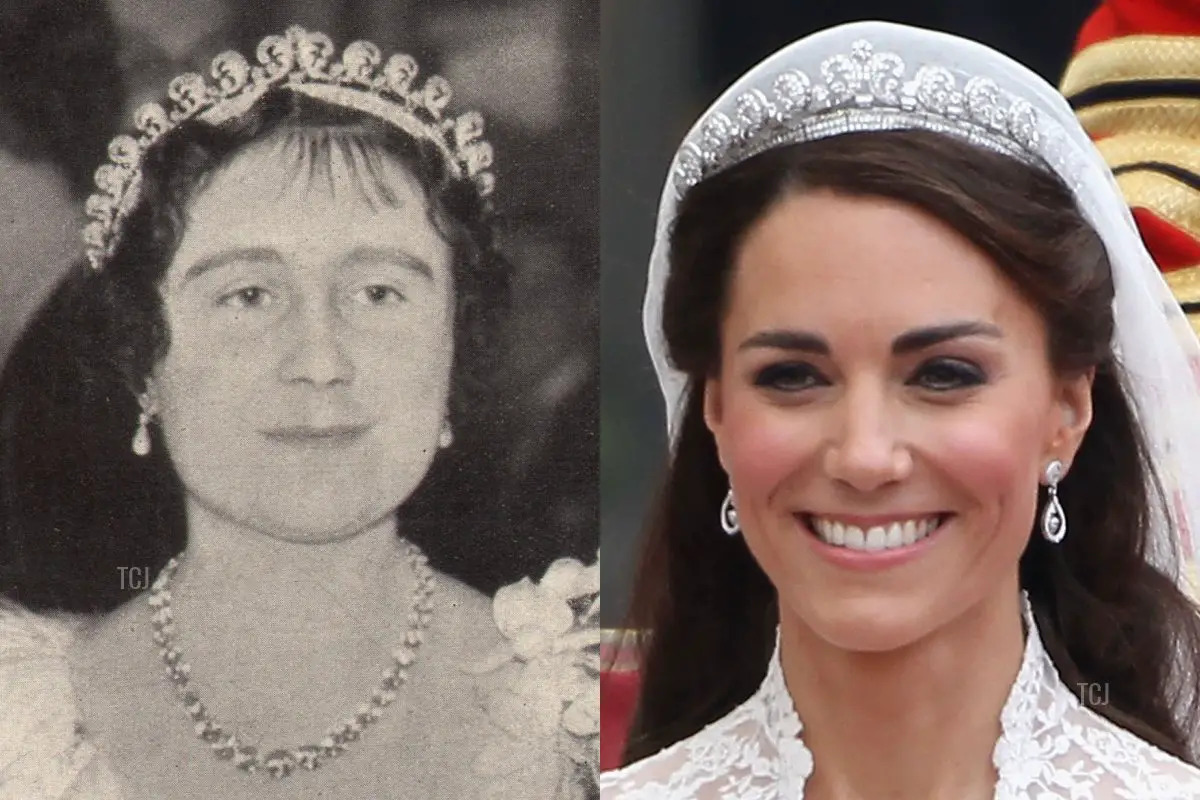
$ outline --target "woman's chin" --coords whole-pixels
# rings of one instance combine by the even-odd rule
[[[405,498],[389,494],[374,496],[341,494],[336,496],[329,493],[315,491],[306,495],[291,495],[285,503],[281,494],[278,502],[265,502],[262,496],[252,503],[215,502],[211,499],[193,495],[196,504],[218,519],[225,519],[236,527],[255,532],[274,540],[302,544],[330,544],[349,540],[389,519]]]
[[[270,538],[279,541],[297,544],[306,544],[317,545],[334,544],[352,539],[362,532],[366,526],[357,523],[339,528],[314,526],[311,521],[304,527],[284,521],[268,520],[254,527]]]
[[[423,479],[428,465],[397,460],[386,469],[371,461],[365,461],[352,470],[343,465],[326,469],[300,468],[293,464],[274,464],[261,460],[247,459],[223,471],[179,469],[180,477],[192,502],[237,526],[261,532],[274,539],[302,543],[334,542],[352,537],[391,514],[406,501]]]
[[[795,613],[806,627],[819,639],[840,650],[861,653],[882,653],[896,651],[915,643],[930,633],[932,620],[919,609],[892,596],[810,600],[795,606]]]
[[[251,527],[276,540],[308,544],[325,544],[348,540],[377,525],[393,513],[397,505],[372,504],[368,506],[341,507],[326,505],[309,513],[299,513],[294,509],[272,509],[254,516]]]

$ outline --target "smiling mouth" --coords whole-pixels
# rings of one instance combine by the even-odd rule
[[[840,521],[835,518],[804,514],[798,515],[805,528],[824,543],[837,547],[860,552],[877,552],[900,549],[914,545],[939,530],[953,515],[946,513],[934,514],[862,525]]]
[[[334,448],[347,446],[356,442],[368,431],[369,425],[336,425],[334,426],[286,426],[263,431],[263,435],[271,441],[293,446]]]

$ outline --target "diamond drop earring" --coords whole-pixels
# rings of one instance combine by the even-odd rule
[[[722,504],[720,512],[720,520],[721,526],[725,533],[730,536],[734,536],[740,533],[741,529],[739,524],[737,511],[734,505],[732,490],[730,488]]]
[[[1041,531],[1046,540],[1055,544],[1062,542],[1067,532],[1067,521],[1065,513],[1058,499],[1058,485],[1063,475],[1063,463],[1057,459],[1052,461],[1046,466],[1043,477],[1048,490],[1048,498],[1041,517]]]
[[[453,430],[448,420],[444,420],[439,436],[438,442],[441,449],[447,449],[453,444],[454,440]]]

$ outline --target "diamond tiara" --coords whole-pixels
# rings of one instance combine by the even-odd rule
[[[85,208],[90,221],[82,233],[91,268],[101,270],[120,242],[122,223],[140,198],[142,159],[149,148],[180,124],[194,118],[218,125],[248,111],[269,89],[279,86],[334,105],[370,114],[391,124],[414,138],[430,141],[441,151],[454,177],[471,180],[482,198],[491,194],[495,185],[492,145],[482,139],[484,121],[476,111],[453,117],[443,114],[453,95],[447,80],[434,74],[417,86],[418,65],[411,56],[397,53],[384,62],[380,49],[370,42],[358,41],[347,46],[338,61],[333,41],[326,35],[291,26],[284,34],[265,37],[256,48],[257,66],[235,51],[224,52],[212,60],[211,73],[215,84],[196,72],[179,75],[168,85],[167,104],[147,103],[134,112],[137,135],[119,135],[108,144],[109,162],[98,168],[94,180],[99,191],[88,198]]]
[[[816,78],[796,68],[776,74],[768,91],[756,88],[740,93],[732,102],[731,115],[718,111],[710,114],[681,147],[673,173],[677,198],[703,179],[774,147],[858,131],[921,129],[950,134],[1034,165],[1053,168],[1054,153],[1047,152],[1046,141],[1058,141],[1051,134],[1052,121],[1038,114],[1033,107],[986,78],[961,76],[941,65],[923,65],[913,71],[897,53],[876,52],[870,41],[858,40],[846,52],[825,59]]]

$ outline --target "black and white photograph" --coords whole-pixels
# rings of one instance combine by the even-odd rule
[[[162,0],[14,0],[0,10],[0,607],[0,798],[7,800],[155,800],[330,797],[569,800],[598,799],[600,702],[599,403],[599,3],[594,0]]]

